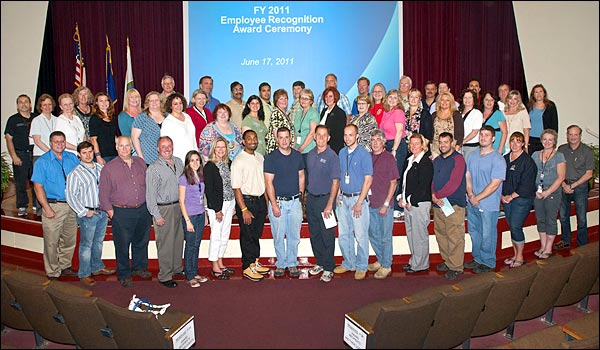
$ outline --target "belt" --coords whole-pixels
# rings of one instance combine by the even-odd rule
[[[265,195],[257,196],[247,195],[243,195],[243,198],[246,200],[259,200]]]
[[[49,203],[53,203],[51,204],[58,203],[67,203],[67,201],[65,200],[57,200],[59,199],[48,198],[47,201]]]
[[[301,194],[299,193],[290,197],[288,196],[277,196],[276,199],[278,200],[287,201],[294,200],[300,198]]]
[[[478,143],[466,143],[468,144],[463,144],[463,147],[478,147],[481,145]]]
[[[341,192],[343,196],[348,197],[352,197],[359,196],[360,194],[360,192],[353,193],[349,193]]]
[[[15,150],[16,153],[29,153],[33,152],[33,150]]]
[[[120,205],[113,204],[112,206],[117,208],[126,209],[134,209],[139,208],[145,203],[143,203],[136,206],[132,206]]]
[[[166,206],[176,204],[180,203],[179,202],[178,200],[175,201],[163,203],[157,203],[158,206]]]
[[[317,194],[313,194],[309,192],[310,195],[314,197],[318,197],[329,196],[330,193]]]
[[[99,209],[99,207],[85,207],[86,209],[94,211],[98,211]]]

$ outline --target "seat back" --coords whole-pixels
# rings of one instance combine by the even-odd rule
[[[554,306],[564,306],[574,304],[578,302],[588,295],[594,283],[598,280],[599,270],[599,245],[597,241],[571,250],[571,255],[578,255],[579,258],[572,271],[567,282],[564,286]]]
[[[547,259],[536,260],[536,265],[525,267],[529,269],[537,269],[538,271],[534,280],[529,290],[528,294],[520,308],[515,321],[527,320],[541,316],[553,307],[580,256],[575,255],[564,258],[559,255],[555,255]]]
[[[112,337],[112,330],[107,327],[107,323],[104,319],[96,303],[98,297],[88,296],[83,296],[78,293],[73,293],[69,288],[64,288],[64,284],[52,282],[47,288],[47,292],[58,310],[65,320],[67,328],[78,346],[84,348],[117,349],[117,344]]]
[[[51,283],[46,277],[19,270],[5,276],[4,280],[17,301],[21,305],[24,313],[34,330],[42,337],[50,341],[58,343],[75,345],[75,341],[72,337],[66,325],[63,317],[58,311],[46,291],[47,286]]]
[[[147,312],[137,312],[129,310],[126,308],[117,306],[103,299],[98,299],[96,303],[103,317],[106,321],[108,326],[112,331],[114,340],[119,348],[163,349],[172,347],[171,343],[165,335],[165,331],[153,313]]]
[[[1,291],[1,323],[6,326],[16,329],[21,330],[33,331],[33,326],[32,326],[23,312],[22,307],[16,300],[13,294],[5,283],[5,276],[7,276],[14,272],[13,270],[6,269],[2,266]]]
[[[407,349],[422,348],[429,328],[433,321],[434,316],[442,298],[441,293],[428,298],[424,298],[415,302],[409,298],[396,299],[374,303],[364,306],[354,311],[347,313],[346,316],[351,318],[355,322],[370,329],[371,333],[368,339],[367,348],[394,348],[398,349],[402,348]]]
[[[493,273],[493,285],[486,301],[484,309],[479,316],[470,337],[483,336],[496,333],[508,327],[514,320],[529,291],[531,285],[537,274],[537,269],[517,268],[495,273]],[[465,280],[465,284],[472,279]]]
[[[471,283],[468,285],[455,284],[441,291],[443,297],[434,317],[434,321],[428,333],[423,346],[425,348],[453,348],[470,338],[474,326],[479,316],[483,309],[493,282],[488,278],[479,278],[477,283]],[[432,291],[434,293],[440,289],[434,287]]]

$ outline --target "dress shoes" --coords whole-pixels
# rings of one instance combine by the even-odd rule
[[[133,286],[133,280],[132,282],[131,278],[127,278],[120,280],[121,287],[128,288]]]
[[[169,281],[159,281],[160,284],[168,288],[173,288],[177,287],[177,283],[176,282],[172,280],[167,280]]]
[[[411,265],[410,264],[406,264],[402,266],[402,268],[405,272],[406,271],[410,269],[411,269]]]
[[[76,271],[69,267],[63,270],[62,269],[61,276],[63,276],[73,277],[77,276],[77,271]]]
[[[412,270],[414,269],[410,268],[406,270],[405,270],[407,274],[413,274],[423,272],[427,272],[428,270],[429,269],[416,270]]]
[[[102,268],[102,269],[92,272],[92,275],[96,276],[97,275],[110,275],[115,273],[117,271],[115,270],[106,268]]]

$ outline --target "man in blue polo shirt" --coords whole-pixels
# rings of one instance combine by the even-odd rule
[[[368,235],[369,215],[367,196],[372,182],[373,168],[370,153],[357,143],[358,135],[358,129],[356,125],[351,124],[344,127],[344,141],[346,145],[339,153],[341,176],[338,216],[339,221],[338,240],[343,257],[343,263],[334,269],[334,273],[342,273],[355,270],[355,279],[362,281],[366,276],[369,254],[369,239]],[[359,245],[357,250],[355,246],[354,237]]]
[[[56,279],[62,275],[67,276],[77,276],[76,272],[71,269],[71,262],[76,245],[77,231],[76,213],[68,206],[65,193],[67,176],[80,162],[76,155],[70,152],[63,152],[66,147],[66,138],[64,133],[60,131],[55,131],[50,134],[50,150],[41,156],[34,165],[32,179],[36,196],[43,210],[42,223],[44,242],[44,252],[43,256],[45,271],[49,279]]]
[[[318,125],[315,130],[316,147],[309,151],[306,158],[306,162],[308,178],[306,208],[306,214],[312,249],[316,260],[316,265],[308,271],[312,276],[323,272],[320,280],[324,282],[330,282],[333,277],[333,273],[335,266],[334,258],[335,242],[335,227],[325,227],[324,218],[329,219],[334,213],[336,205],[336,198],[340,184],[340,169],[339,156],[327,145],[330,138],[329,129],[326,125]]]

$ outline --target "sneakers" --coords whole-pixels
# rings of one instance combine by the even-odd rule
[[[88,277],[80,278],[80,282],[85,285],[88,286],[92,286],[96,283],[94,279],[90,276],[86,276]]]
[[[21,207],[19,208],[18,209],[18,216],[26,216],[27,214],[27,209],[25,207]]]
[[[466,262],[463,264],[464,268],[474,269],[475,268],[479,266],[480,264],[475,261],[476,260],[473,260]]]
[[[479,264],[478,266],[473,269],[473,272],[477,274],[482,273],[494,271],[494,268],[488,267],[488,266],[483,264]]]
[[[251,263],[250,266],[243,271],[243,276],[253,281],[260,281],[264,278],[261,274],[257,272],[255,263]]]
[[[334,273],[330,271],[324,271],[320,279],[320,281],[325,282],[327,282],[326,283],[331,281],[334,275]]]
[[[376,261],[373,263],[368,265],[367,270],[371,272],[377,271],[381,268],[381,264],[377,261]]]
[[[284,276],[285,272],[285,269],[283,268],[279,268],[279,267],[275,269],[274,273],[274,277],[280,277]]]
[[[309,274],[312,275],[317,275],[324,271],[323,267],[319,265],[315,265],[314,267],[309,270]]]
[[[444,262],[442,263],[441,263],[437,265],[436,266],[436,270],[442,272],[449,271],[449,269],[445,262]]]
[[[376,280],[377,279],[384,279],[389,276],[391,272],[391,268],[387,268],[381,267],[382,268],[378,269],[374,276]]]
[[[256,258],[255,265],[254,263],[256,272],[262,275],[267,274],[270,272],[270,269],[260,264],[259,260],[257,259]]]
[[[92,272],[92,275],[110,275],[115,273],[117,271],[115,270],[106,268],[102,268],[102,269]]]
[[[295,266],[291,267],[289,267],[288,270],[291,277],[299,277],[300,275],[300,270]]]
[[[355,277],[354,275],[355,280],[361,280],[365,279],[366,275],[366,270],[356,270],[355,273]]]
[[[552,246],[556,250],[560,250],[569,249],[570,247],[570,243],[567,243],[562,240]]]
[[[336,267],[335,268],[333,272],[337,274],[341,274],[346,272],[350,270],[346,269],[343,265],[340,265]]]
[[[144,279],[147,279],[152,277],[152,273],[146,270],[143,271],[139,270],[135,270],[137,271],[132,271],[131,275],[134,276],[138,276]]]
[[[402,212],[398,210],[394,210],[393,215],[394,218],[396,219],[401,217],[402,215],[403,217],[403,212]]]
[[[449,269],[443,277],[449,280],[453,280],[457,278],[458,276],[462,274],[462,272],[460,271],[450,270]]]

